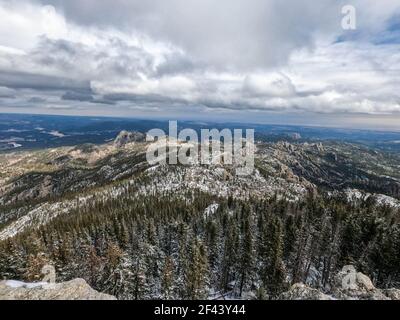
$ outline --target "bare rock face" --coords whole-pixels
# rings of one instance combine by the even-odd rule
[[[357,272],[354,266],[350,265],[344,267],[336,276],[334,285],[331,292],[327,293],[322,293],[320,290],[312,288],[300,283],[293,285],[289,291],[282,294],[281,298],[285,300],[400,300],[400,290],[396,289],[390,289],[382,290],[375,287],[370,278],[361,272]]]
[[[45,282],[35,283],[27,283],[16,281],[0,281],[0,300],[116,300],[116,298],[110,295],[100,293],[93,289],[82,279],[75,279],[71,281],[62,283],[49,283]]]
[[[398,289],[385,289],[387,290],[383,290],[383,292],[386,296],[392,300],[400,300],[400,290]]]
[[[320,153],[324,152],[324,148],[322,144],[323,143],[315,143],[317,144],[313,144],[312,146],[316,151]]]
[[[294,140],[298,140],[302,139],[302,137],[300,133],[292,133],[288,135],[288,136]]]
[[[358,295],[361,293],[366,293],[374,291],[376,289],[369,277],[360,272],[357,272],[353,265],[343,266],[342,272],[341,270],[336,277],[336,286],[344,292],[349,295],[354,295],[352,294]]]
[[[293,285],[288,292],[285,292],[281,297],[282,300],[333,300],[333,298],[332,297],[325,294],[316,289],[311,288],[304,284],[300,283]]]
[[[335,296],[341,299],[347,300],[351,299],[364,300],[391,300],[392,298],[386,295],[384,291],[376,288],[375,287],[369,277],[362,273],[356,271],[355,267],[351,265],[347,265],[349,266],[344,266],[342,270],[337,274],[336,279],[336,287],[334,291]]]
[[[146,138],[146,135],[142,133],[138,132],[135,132],[121,131],[119,135],[117,137],[114,142],[114,145],[117,147],[122,147],[126,145],[127,144],[137,142],[144,142]]]

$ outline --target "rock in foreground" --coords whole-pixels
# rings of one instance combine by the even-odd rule
[[[16,281],[0,281],[0,300],[116,300],[116,298],[107,294],[100,293],[93,289],[82,279],[75,279],[68,282],[54,284],[46,283],[27,283]]]
[[[360,272],[357,272],[354,266],[349,265],[344,267],[336,276],[334,287],[330,292],[324,293],[301,283],[295,284],[286,292],[281,295],[281,299],[286,300],[400,300],[400,290],[396,289],[392,289],[382,290],[375,287],[369,277]]]
[[[289,291],[284,293],[281,297],[282,300],[334,300],[333,297],[327,295],[323,293],[316,289],[311,288],[301,283],[297,283],[299,284],[294,284]]]

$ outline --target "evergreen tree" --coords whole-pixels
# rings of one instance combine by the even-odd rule
[[[190,263],[189,268],[186,273],[186,278],[187,298],[193,300],[206,299],[208,294],[208,279],[209,275],[208,264],[208,259],[206,249],[204,245],[198,238],[193,240],[192,247],[192,251]]]
[[[175,298],[174,297],[174,268],[174,264],[172,259],[169,255],[165,260],[162,275],[162,279],[161,290],[162,298],[167,300]]]
[[[242,227],[242,238],[240,258],[239,275],[240,275],[239,292],[239,296],[242,296],[243,290],[247,288],[248,284],[252,282],[252,274],[254,263],[254,252],[253,235],[251,225],[251,214],[248,207],[244,207],[242,214],[242,220],[243,218]]]

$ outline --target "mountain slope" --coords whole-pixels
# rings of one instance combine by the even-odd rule
[[[40,262],[55,264],[62,281],[83,277],[94,289],[125,299],[183,298],[188,299],[211,298],[219,294],[244,298],[277,298],[293,284],[300,282],[319,290],[328,290],[341,266],[351,263],[370,276],[374,284],[380,287],[399,287],[400,281],[397,272],[400,266],[397,253],[400,243],[398,184],[396,169],[399,165],[398,157],[357,145],[338,143],[299,143],[258,141],[253,175],[236,177],[233,165],[148,165],[145,154],[148,143],[136,139],[136,138],[99,145],[86,145],[0,155],[5,164],[1,189],[0,240],[0,278],[25,278],[27,270]]]

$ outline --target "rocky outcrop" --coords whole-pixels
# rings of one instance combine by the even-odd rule
[[[304,284],[300,283],[293,285],[288,292],[285,292],[281,297],[282,300],[333,300],[333,297],[327,295],[323,293],[316,289],[311,288]]]
[[[288,134],[288,137],[294,140],[298,140],[302,139],[302,137],[300,133],[290,133],[292,134]]]
[[[375,290],[375,288],[372,282],[369,277],[360,272],[357,272],[354,266],[348,265],[349,266],[344,266],[342,270],[338,273],[335,280],[336,282],[336,288],[340,291],[350,296],[370,293]]]
[[[390,289],[382,290],[375,287],[370,278],[361,272],[357,272],[354,266],[349,265],[344,267],[337,275],[335,278],[335,282],[333,288],[330,292],[324,293],[301,283],[293,285],[289,290],[281,295],[281,299],[286,300],[400,300],[400,290],[396,289]]]
[[[144,142],[146,138],[146,135],[142,133],[138,132],[135,132],[121,131],[119,135],[117,137],[114,142],[114,145],[117,147],[122,147],[126,145],[127,144],[137,142]]]
[[[35,283],[27,283],[16,281],[4,281],[0,282],[0,300],[116,300],[116,298],[107,294],[100,293],[93,289],[82,279],[76,279],[71,281],[62,283],[49,283],[45,282]]]
[[[385,289],[387,290],[383,290],[383,294],[392,300],[400,300],[400,290],[396,289]]]

